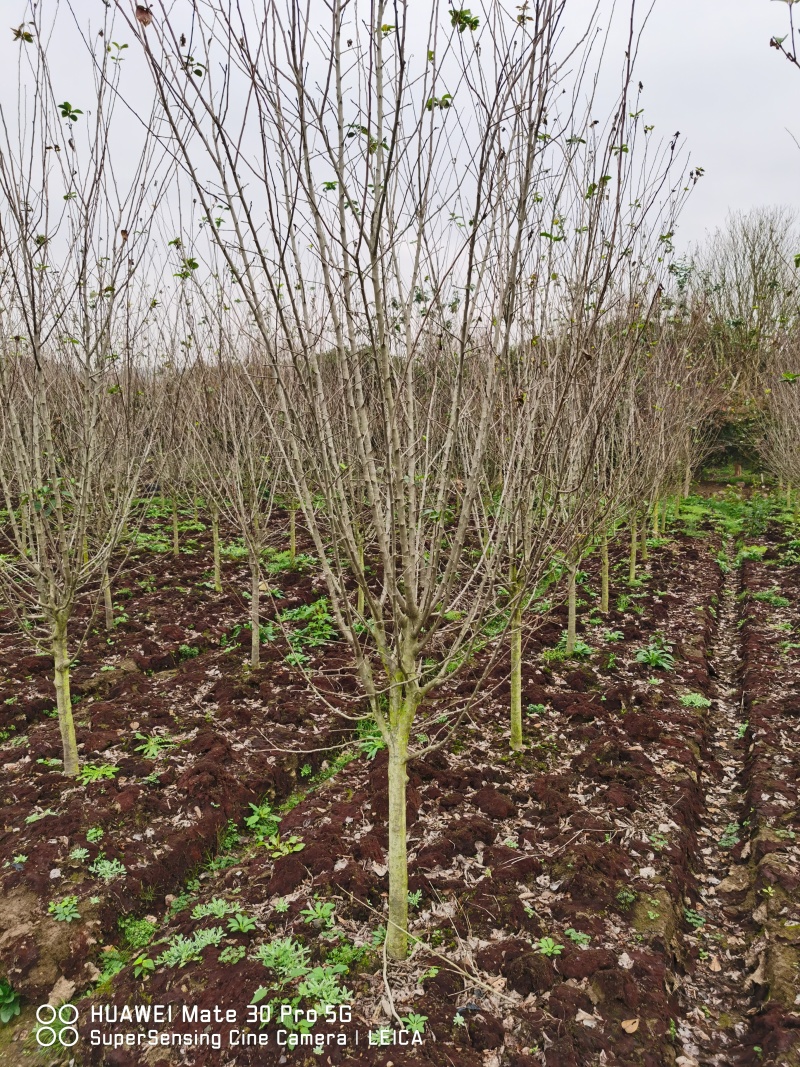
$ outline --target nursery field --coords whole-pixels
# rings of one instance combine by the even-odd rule
[[[625,531],[611,542],[611,605],[599,612],[599,556],[587,555],[577,576],[578,640],[567,656],[565,583],[558,579],[525,611],[523,649],[524,749],[509,750],[509,664],[500,656],[470,711],[444,746],[408,765],[407,813],[411,952],[404,961],[386,956],[388,805],[385,745],[365,703],[347,646],[337,638],[315,554],[302,529],[290,554],[286,512],[273,511],[273,547],[264,551],[260,664],[249,665],[249,572],[243,550],[223,527],[222,592],[214,591],[210,530],[192,506],[179,511],[179,555],[173,555],[169,506],[154,500],[131,536],[114,583],[111,633],[89,617],[93,597],[78,604],[72,626],[90,630],[71,672],[80,768],[77,780],[63,776],[50,658],[32,655],[9,616],[0,616],[0,943],[2,1064],[214,1065],[343,1064],[503,1067],[610,1065],[788,1065],[800,1062],[800,923],[797,773],[800,744],[800,551],[792,514],[777,497],[714,488],[672,509],[660,536],[650,539],[632,582]],[[448,713],[481,671],[480,653],[423,705],[414,727],[431,746],[449,725]],[[74,1048],[38,1047],[36,1007],[49,1001],[76,1005],[80,1040]],[[147,1044],[148,1025],[113,1012],[171,1006],[170,1044]]]

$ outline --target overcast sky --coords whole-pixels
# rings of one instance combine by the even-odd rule
[[[681,218],[676,237],[676,248],[683,249],[723,222],[728,211],[774,204],[788,205],[800,213],[800,149],[791,136],[800,140],[800,71],[769,45],[770,37],[788,32],[787,4],[778,0],[657,0],[644,36],[637,73],[646,86],[642,98],[647,123],[655,124],[656,133],[668,139],[678,130],[693,164],[705,167],[705,177],[698,183]],[[25,0],[4,0],[5,28],[0,27],[0,92],[7,107],[16,93],[16,50],[9,27],[25,19]],[[77,41],[52,56],[58,99],[80,99],[79,81],[90,76],[89,63],[75,64],[82,47]],[[623,43],[624,18],[619,16],[608,54],[608,75],[616,80]],[[567,29],[571,38],[593,6],[591,0],[568,0]],[[102,20],[102,0],[71,0],[77,17],[98,26]],[[147,77],[132,49],[126,72]],[[606,23],[614,0],[601,0],[601,26]],[[421,11],[430,11],[427,0],[415,0]],[[619,11],[625,14],[626,0],[618,0]],[[160,2],[151,0],[155,14],[162,8]],[[69,14],[63,28],[69,31]]]
[[[770,36],[788,33],[787,4],[773,0],[657,0],[643,43],[639,72],[646,89],[643,98],[648,122],[655,122],[657,130],[670,134],[680,129],[695,164],[705,167],[705,176],[697,185],[679,225],[678,244],[701,239],[706,231],[724,222],[728,210],[740,210],[763,204],[786,204],[800,212],[800,148],[792,139],[792,133],[800,142],[800,71],[769,45]]]

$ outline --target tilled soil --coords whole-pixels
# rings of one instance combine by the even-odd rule
[[[266,663],[256,672],[242,670],[242,651],[220,649],[221,637],[244,618],[245,575],[229,564],[224,595],[198,590],[206,556],[156,562],[164,590],[127,608],[131,641],[110,658],[149,656],[149,663],[100,672],[101,645],[82,682],[83,751],[123,767],[115,781],[75,787],[35,760],[57,755],[57,726],[29,708],[46,693],[46,676],[18,677],[19,648],[7,633],[9,720],[30,722],[27,745],[4,745],[8,789],[3,810],[0,969],[35,1004],[64,981],[80,999],[82,1043],[76,1063],[228,1065],[303,1063],[517,1067],[597,1064],[789,1064],[797,1062],[795,998],[800,922],[795,928],[796,715],[796,651],[783,649],[774,619],[796,622],[798,568],[779,566],[776,535],[762,540],[777,559],[715,561],[723,547],[712,534],[702,541],[680,536],[653,549],[640,586],[603,621],[592,607],[593,573],[582,597],[583,636],[594,651],[585,662],[546,659],[565,622],[565,608],[553,606],[527,647],[524,697],[530,746],[520,758],[508,755],[508,689],[502,663],[470,720],[448,746],[409,766],[408,812],[414,952],[404,965],[384,962],[379,942],[387,893],[385,753],[368,759],[336,707],[359,713],[358,696],[336,642],[316,652],[328,700],[316,698],[282,662],[286,648],[265,645]],[[314,1032],[347,1037],[345,1048],[328,1043],[320,1055],[280,1045],[276,1025],[246,1027],[249,1002],[263,986],[262,1002],[311,1002],[256,955],[260,946],[291,937],[306,950],[306,969],[348,959],[337,980],[351,993],[353,1019]],[[140,1004],[236,1010],[239,1030],[268,1044],[227,1046],[228,1025],[173,1022],[171,1030],[189,1035],[221,1031],[225,1046],[91,1048],[91,1006]],[[266,797],[281,814],[280,839],[299,839],[303,850],[281,854],[229,829]],[[163,963],[136,977],[134,957],[158,958],[170,945],[216,926],[226,935],[183,966]],[[369,1044],[369,1035],[412,1015],[427,1017],[419,1046]],[[322,595],[311,576],[283,574],[280,608]],[[150,735],[161,726],[177,743],[154,762],[136,753],[135,732]],[[673,647],[674,671],[647,665],[635,658],[656,633]],[[134,950],[118,923],[121,914],[153,920],[155,940]],[[101,852],[126,864],[127,875],[106,885],[86,869]],[[77,894],[81,922],[59,924],[47,915],[48,902]],[[5,1046],[9,1063],[28,1063],[30,1014]],[[777,608],[752,595],[772,589],[778,573],[790,607]],[[225,905],[255,921],[250,930],[228,931]],[[192,588],[187,614],[164,574]],[[122,970],[95,987],[113,953]],[[463,677],[439,698],[445,707],[470,680]],[[310,908],[332,903],[334,919],[313,918]],[[86,860],[68,859],[76,844],[90,849]],[[85,840],[91,826],[105,829],[99,843]],[[435,736],[436,705],[424,728]],[[202,604],[206,625],[190,626]],[[182,660],[186,643],[201,651]],[[348,745],[353,759],[334,761]]]

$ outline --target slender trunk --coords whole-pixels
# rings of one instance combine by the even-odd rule
[[[363,587],[359,581],[357,592],[357,599],[356,612],[358,617],[362,618],[364,613],[365,599]],[[364,575],[364,551],[363,544],[359,544],[359,561],[361,574]]]
[[[386,940],[386,951],[389,958],[401,960],[406,958],[408,951],[408,880],[406,814],[407,757],[408,746],[407,738],[402,728],[399,736],[395,736],[389,744],[388,761],[388,779],[389,823],[388,827],[389,849],[388,857],[389,881],[388,918]]]
[[[638,533],[637,528],[637,520],[635,514],[631,517],[630,533],[631,535],[630,549],[629,572],[628,581],[632,583],[636,580],[637,550]]]
[[[84,565],[88,564],[89,560],[89,556],[88,545],[86,537],[84,536],[82,544],[82,556]]]
[[[523,747],[522,712],[522,610],[520,605],[514,609],[511,624],[511,707],[510,711],[511,747],[512,751],[521,751]]]
[[[250,613],[251,635],[251,666],[254,668],[258,666],[260,661],[260,568],[256,557],[251,557],[251,594]]]
[[[105,626],[108,631],[114,630],[114,619],[110,577],[106,568],[103,573],[102,584],[105,614]]]
[[[212,504],[211,512],[212,528],[213,556],[213,578],[214,590],[218,593],[222,592],[221,571],[220,537],[219,526],[219,513],[216,505]]]
[[[67,644],[67,617],[60,614],[56,618],[53,628],[52,643],[54,662],[54,676],[59,724],[62,741],[64,774],[73,777],[77,775],[79,770],[79,762],[72,710],[70,687],[70,662]]]
[[[609,558],[608,537],[607,532],[604,532],[601,544],[601,576],[600,609],[601,613],[608,613],[609,609]]]
[[[659,500],[656,500],[653,511],[653,534],[654,538],[658,538],[660,535],[659,525],[660,513],[660,504]]]
[[[641,558],[642,562],[646,562],[648,558],[647,535],[647,516],[645,511],[641,526]]]
[[[573,654],[576,640],[576,574],[578,565],[577,561],[570,565],[568,592],[568,624],[566,648],[566,653],[569,657]]]
[[[292,507],[289,512],[289,550],[291,563],[294,564],[296,557],[296,508]]]
[[[683,491],[683,497],[685,498],[689,496],[691,487],[691,475],[692,477],[691,465],[689,461],[687,461],[684,478]]]
[[[173,556],[177,558],[180,553],[178,523],[178,512],[177,499],[173,496],[172,503],[172,535],[173,547],[172,545]]]

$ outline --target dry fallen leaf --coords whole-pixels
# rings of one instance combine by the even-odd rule
[[[575,1020],[580,1023],[589,1028],[595,1028],[597,1025],[597,1018],[581,1009],[579,1009],[576,1015]]]
[[[710,961],[709,965],[711,972],[720,972],[722,968],[721,964],[717,956],[713,956]]]
[[[622,1028],[626,1033],[631,1034],[635,1033],[638,1029],[639,1025],[639,1018],[624,1020],[621,1023]]]

